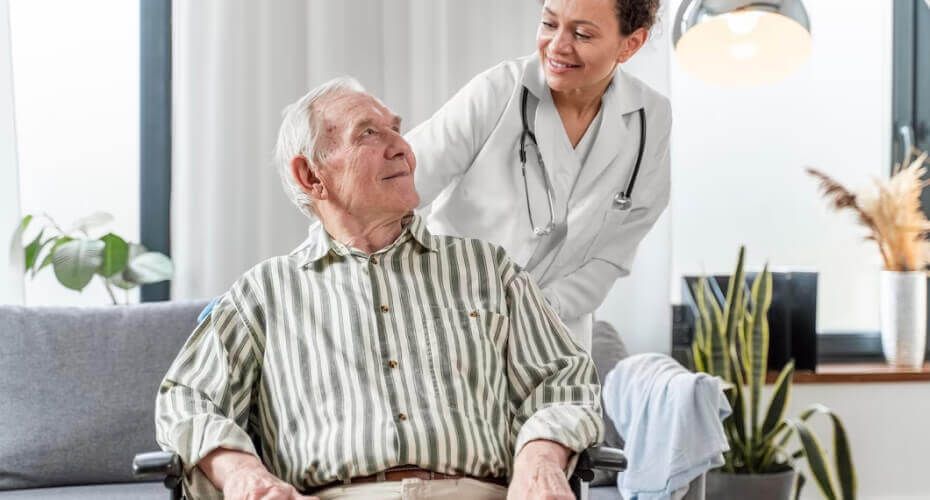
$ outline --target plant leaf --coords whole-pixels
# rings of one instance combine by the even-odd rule
[[[825,457],[825,453],[816,437],[805,423],[800,420],[789,419],[785,421],[794,428],[798,435],[806,458],[810,469],[819,488],[824,497],[828,500],[836,500],[836,496],[835,489],[829,471]]]
[[[41,240],[44,233],[44,228],[39,233],[24,249],[24,256],[25,266],[24,270],[27,271],[31,270],[35,264],[37,255],[44,244]]]
[[[834,446],[836,473],[840,485],[842,498],[846,500],[854,499],[856,495],[857,479],[852,461],[851,452],[845,429],[838,416],[828,408],[822,405],[814,405],[800,414],[801,420],[805,421],[815,414],[821,414],[829,416],[833,425]]]
[[[792,359],[782,370],[775,382],[775,388],[770,401],[766,416],[761,429],[762,436],[762,441],[765,442],[773,439],[780,424],[783,420],[789,402],[792,385],[792,379],[794,367],[794,362]]]
[[[764,433],[760,427],[760,414],[761,392],[764,385],[767,372],[767,362],[769,338],[768,318],[767,316],[772,296],[772,280],[766,264],[761,274],[754,280],[751,293],[753,305],[751,331],[746,332],[748,345],[746,350],[751,362],[746,364],[749,368],[747,376],[750,387],[751,411],[751,419],[754,441],[760,442]]]
[[[726,297],[726,311],[724,314],[724,332],[726,345],[732,345],[737,334],[737,324],[742,320],[743,306],[743,284],[745,252],[745,246],[740,246],[736,271],[729,280]]]
[[[87,216],[76,219],[68,233],[72,233],[76,231],[80,231],[86,234],[91,229],[111,223],[115,219],[111,214],[104,212],[96,212]]]
[[[22,238],[26,230],[32,221],[34,215],[28,214],[22,218],[20,223],[14,231],[11,237],[10,246],[10,254],[15,255],[22,247]]]
[[[63,244],[74,240],[74,238],[67,236],[61,236],[54,239],[54,243],[50,248],[48,252],[42,261],[36,272],[40,271],[44,268],[52,263],[53,256],[56,250]]]
[[[130,261],[126,271],[126,277],[128,281],[144,284],[154,283],[171,279],[173,275],[173,266],[170,258],[158,252],[146,252],[137,256]]]
[[[129,245],[120,237],[112,233],[108,233],[100,239],[105,243],[102,262],[98,271],[101,275],[108,278],[122,272],[126,267],[129,261]]]
[[[73,240],[60,245],[52,255],[53,268],[56,276],[60,283],[70,289],[80,291],[89,283],[102,261],[102,255],[105,244],[99,240]]]

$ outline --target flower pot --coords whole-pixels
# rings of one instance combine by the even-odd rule
[[[927,277],[923,271],[907,272],[888,271],[883,270],[881,274],[881,336],[883,353],[887,362],[894,366],[918,368],[923,364],[926,346]]]
[[[707,474],[706,487],[706,500],[791,500],[793,497],[797,473],[793,468],[782,472],[763,474],[737,474],[714,471]]]

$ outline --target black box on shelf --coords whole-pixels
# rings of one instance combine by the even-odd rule
[[[817,353],[816,318],[817,273],[805,271],[773,271],[772,276],[772,302],[768,312],[769,332],[768,366],[770,370],[780,370],[790,359],[794,359],[796,369],[814,371],[816,367]],[[730,276],[718,275],[706,281],[705,301],[712,299],[722,306],[729,283]],[[700,276],[684,276],[682,293],[683,305],[691,309],[693,317],[697,317],[696,291]],[[758,272],[746,272],[744,284],[744,293],[749,294],[752,283]],[[678,346],[674,334],[675,323],[673,318],[673,353]]]

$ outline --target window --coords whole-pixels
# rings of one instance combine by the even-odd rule
[[[61,225],[69,225],[77,218],[99,210],[114,214],[115,222],[108,228],[136,242],[139,236],[139,3],[122,0],[9,0],[15,120],[17,136],[21,207],[23,213],[48,213]],[[28,305],[53,304],[103,305],[109,303],[108,295],[96,277],[81,294],[63,288],[48,269],[33,280],[26,279],[25,296]]]

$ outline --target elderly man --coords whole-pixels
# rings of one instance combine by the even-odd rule
[[[351,79],[338,79],[316,88],[286,110],[276,152],[285,188],[301,210],[319,220],[311,226],[309,238],[291,254],[263,261],[235,282],[193,332],[160,385],[156,408],[157,440],[164,449],[179,453],[185,465],[184,486],[193,499],[224,495],[229,499],[384,498],[572,498],[565,476],[573,453],[597,442],[603,433],[594,365],[549,308],[536,284],[496,246],[481,241],[431,235],[412,210],[419,203],[413,180],[416,159],[400,133],[400,119]]]

